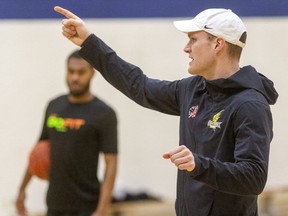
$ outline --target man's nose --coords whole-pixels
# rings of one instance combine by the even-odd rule
[[[76,73],[74,73],[71,77],[72,80],[75,81],[79,79],[79,75]]]
[[[184,52],[186,53],[190,53],[191,51],[191,47],[189,43],[185,45],[187,46],[184,47]]]
[[[184,47],[184,52],[186,53],[190,53],[191,51],[190,45],[189,47],[188,44]]]

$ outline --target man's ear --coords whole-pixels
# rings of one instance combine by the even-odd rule
[[[95,68],[94,70],[93,66],[91,69],[92,71],[92,76],[96,76],[97,72]]]
[[[225,48],[226,43],[224,39],[220,38],[216,38],[215,42],[215,46],[214,47],[216,52],[218,52],[222,50],[223,50],[224,46]]]

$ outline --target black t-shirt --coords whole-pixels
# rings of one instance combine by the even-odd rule
[[[52,100],[47,107],[43,129],[40,140],[47,139],[51,141],[51,164],[49,180],[49,186],[47,196],[47,204],[49,209],[60,210],[66,210],[95,209],[98,202],[100,190],[100,185],[97,174],[99,152],[117,154],[117,122],[116,115],[113,109],[97,98],[94,97],[92,101],[82,104],[77,104],[69,102],[67,94]]]

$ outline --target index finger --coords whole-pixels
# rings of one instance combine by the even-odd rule
[[[165,153],[161,156],[165,159],[169,159],[170,158],[170,154],[169,153]]]
[[[55,6],[54,9],[55,11],[63,15],[67,18],[71,18],[76,19],[79,18],[74,14],[68,10],[58,6]]]
[[[176,154],[179,153],[184,149],[186,148],[182,145],[179,146],[169,152],[170,157],[171,157]]]

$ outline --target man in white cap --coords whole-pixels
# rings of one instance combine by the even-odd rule
[[[230,10],[224,9],[207,9],[200,13],[192,20],[177,21],[174,23],[177,29],[187,34],[189,40],[184,49],[191,59],[189,65],[188,72],[194,76],[173,82],[156,80],[146,77],[138,67],[124,61],[109,47],[100,39],[89,31],[81,19],[69,11],[59,7],[55,7],[56,11],[68,18],[63,20],[63,35],[76,44],[82,47],[80,51],[81,56],[97,69],[106,80],[130,98],[142,106],[168,114],[180,116],[180,137],[179,146],[163,155],[178,167],[176,211],[178,216],[257,216],[257,196],[262,192],[267,179],[269,152],[269,147],[273,136],[272,127],[272,117],[269,105],[276,102],[278,95],[273,86],[273,82],[255,70],[252,66],[248,66],[240,68],[239,61],[242,49],[245,45],[246,39],[246,29],[240,18]]]

